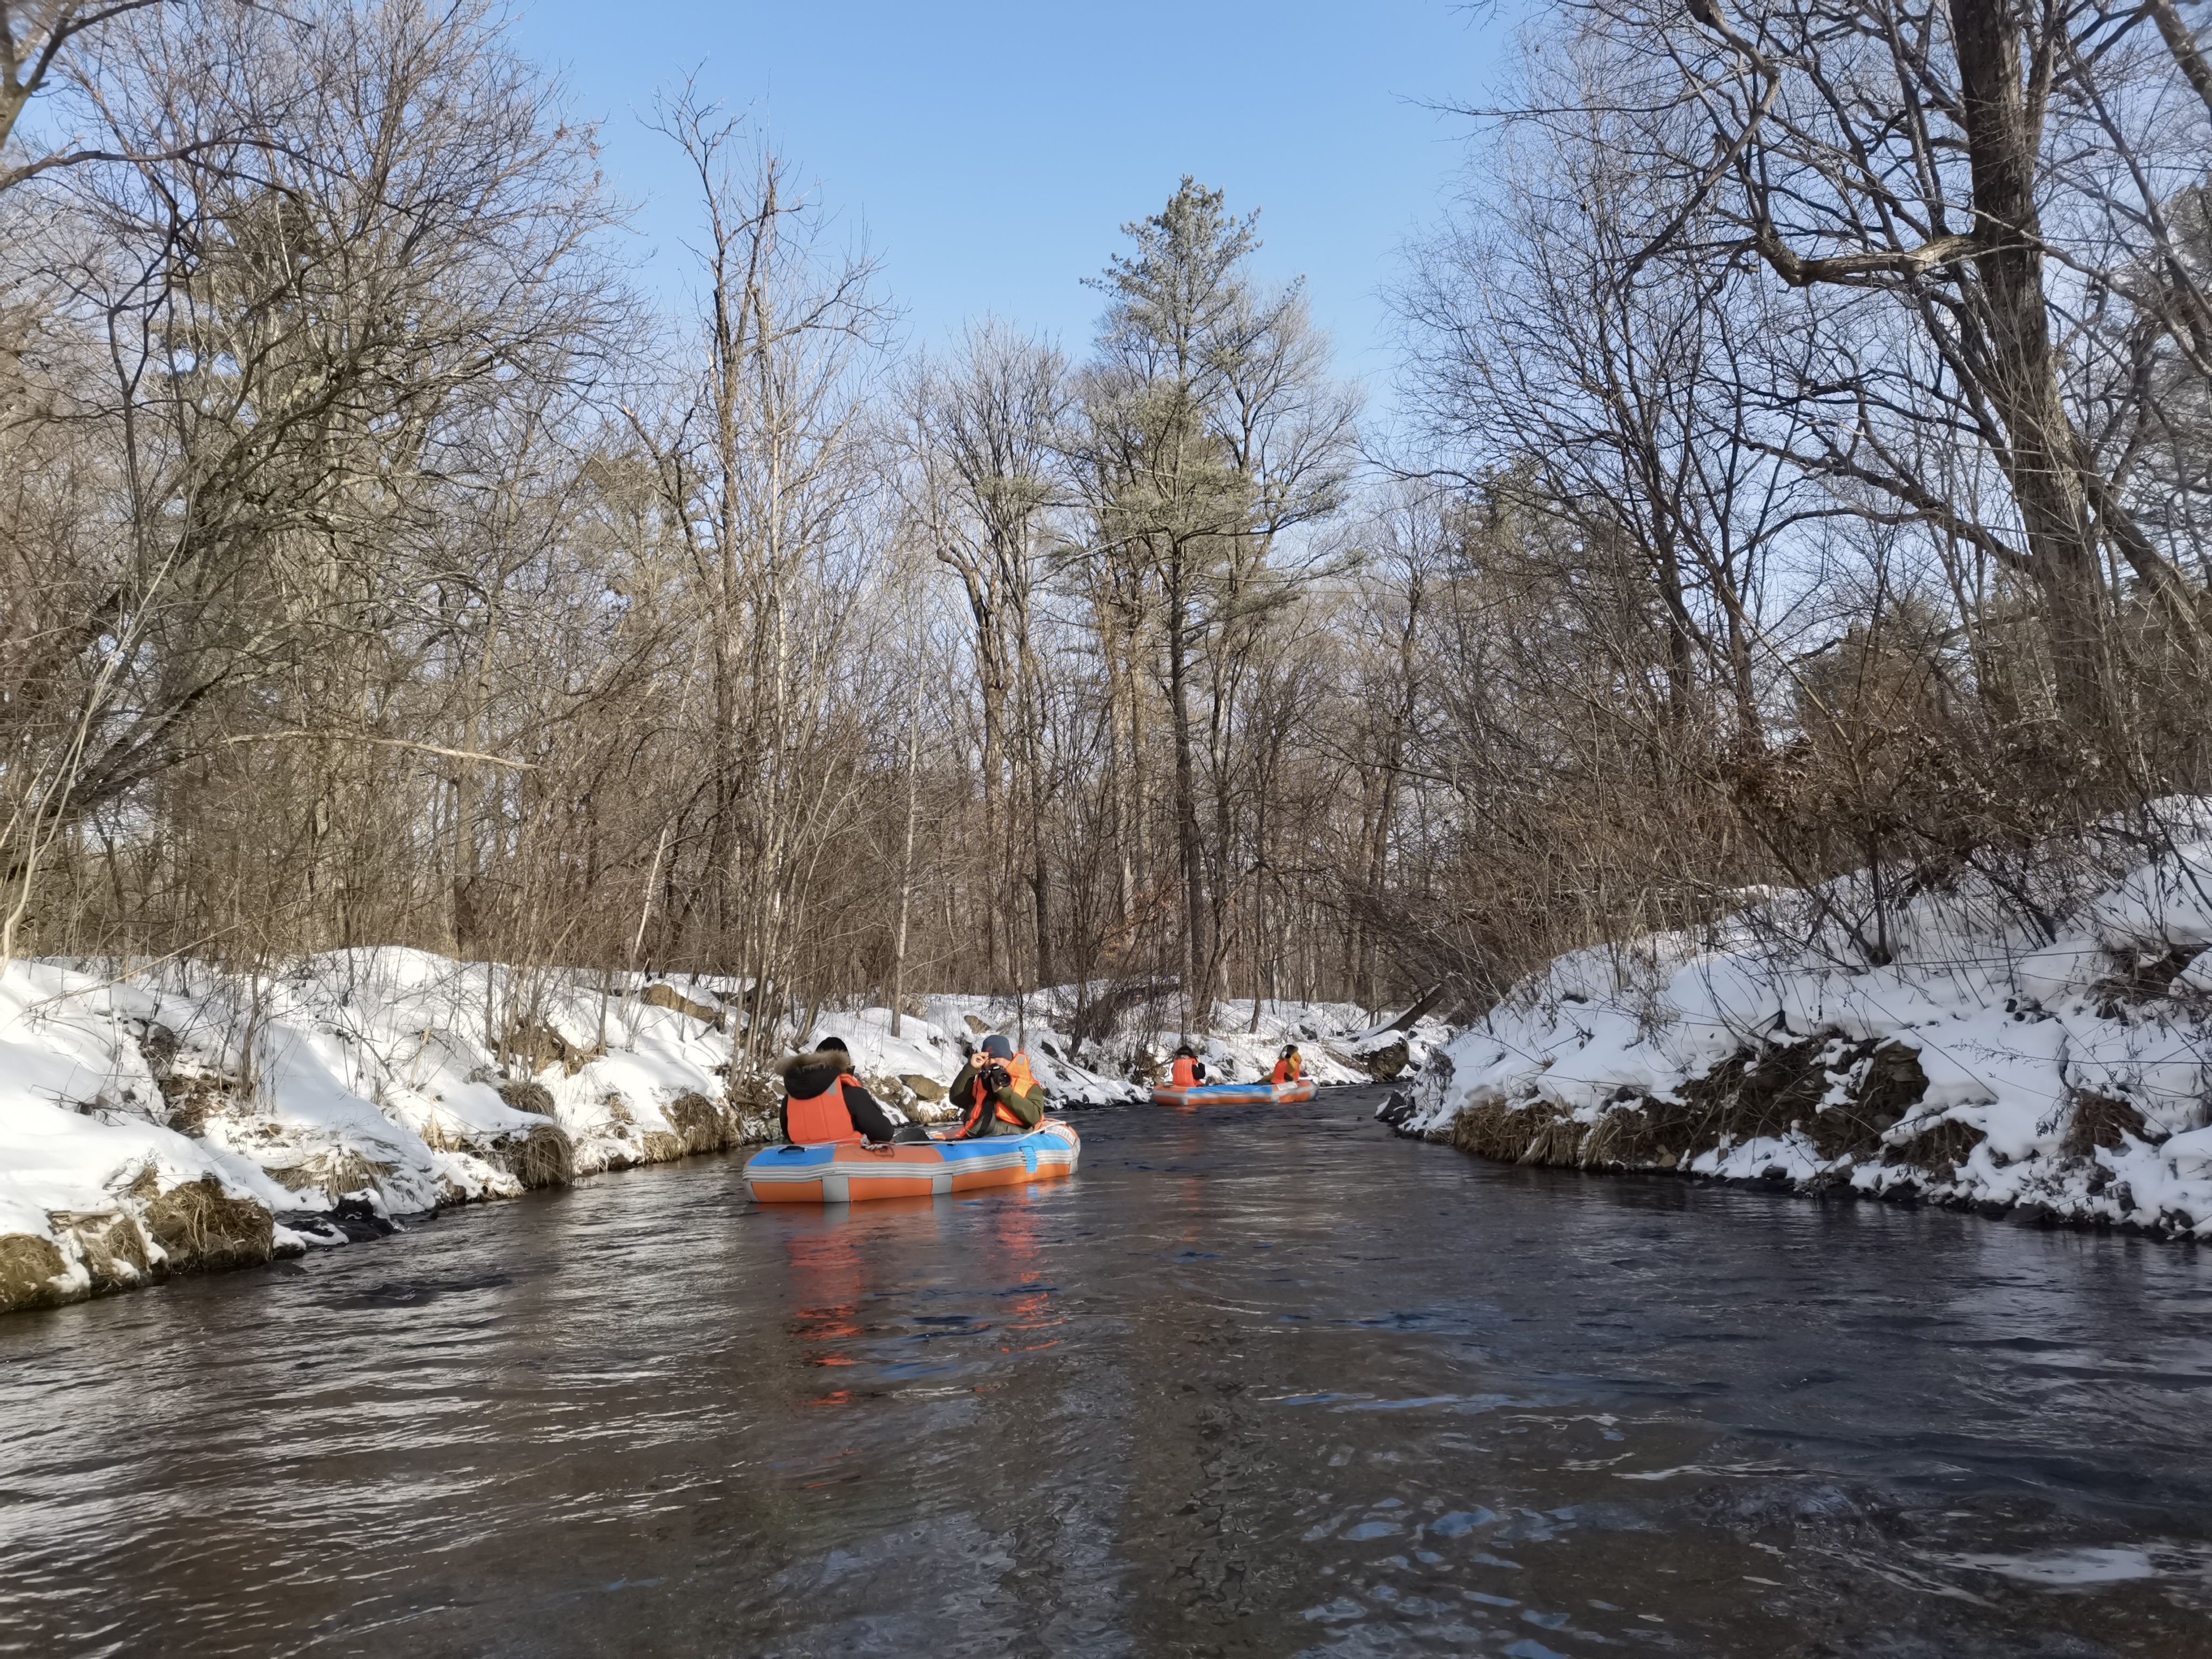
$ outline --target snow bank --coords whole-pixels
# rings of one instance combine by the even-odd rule
[[[1524,1162],[1646,1168],[1929,1198],[2212,1237],[2212,801],[2160,802],[2141,824],[2114,824],[2025,857],[1984,852],[1941,879],[1890,870],[1879,887],[1863,872],[1811,891],[1778,893],[1702,937],[1676,933],[1570,954],[1513,989],[1488,1015],[1433,1057],[1391,1119],[1406,1130]]]
[[[763,1138],[774,1121],[764,1089],[728,1089],[733,1052],[718,992],[710,1007],[653,982],[458,963],[421,951],[377,948],[310,957],[274,975],[223,975],[203,964],[175,962],[126,976],[77,963],[14,963],[0,978],[0,1307],[51,1303],[136,1284],[178,1267],[231,1265],[390,1230],[392,1218]]]

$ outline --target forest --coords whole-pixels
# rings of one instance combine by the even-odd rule
[[[950,342],[910,338],[890,268],[708,79],[673,80],[647,118],[694,182],[695,307],[652,300],[619,252],[626,206],[599,170],[597,137],[484,0],[0,0],[0,958],[272,964],[359,945],[406,944],[465,960],[730,978],[750,988],[745,1043],[769,1044],[793,1008],[1078,987],[1076,1015],[1147,998],[1196,1028],[1218,998],[1402,1003],[1440,983],[1465,1015],[1564,951],[1724,916],[1761,892],[1868,872],[1835,932],[1879,963],[1898,905],[1966,872],[2006,891],[2027,852],[2102,822],[2158,845],[2164,799],[2206,789],[2212,472],[2212,70],[2177,4],[1566,0],[1528,23],[1498,84],[1467,88],[1468,169],[1394,279],[1401,353],[1389,403],[1344,378],[1297,286],[1261,277],[1262,205],[1188,176],[1098,235],[1096,337],[1064,343],[981,315]]]

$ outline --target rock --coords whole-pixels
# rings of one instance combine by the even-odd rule
[[[508,1032],[501,1047],[505,1055],[522,1060],[533,1073],[556,1063],[562,1066],[565,1076],[573,1077],[592,1060],[603,1055],[604,1048],[598,1046],[585,1048],[572,1044],[558,1032],[544,1025],[524,1026]]]
[[[1407,1039],[1401,1035],[1395,1035],[1389,1042],[1349,1053],[1331,1049],[1332,1053],[1346,1063],[1364,1070],[1376,1082],[1395,1080],[1403,1073],[1410,1060],[1410,1048]]]
[[[1376,1118],[1395,1133],[1402,1134],[1409,1133],[1405,1127],[1414,1113],[1416,1103],[1411,1094],[1403,1091],[1394,1091],[1377,1108],[1375,1114]]]
[[[942,1101],[945,1097],[946,1091],[944,1085],[927,1077],[915,1074],[900,1074],[899,1080],[912,1094],[923,1102],[933,1103]]]
[[[973,1034],[979,1036],[990,1034],[992,1029],[989,1025],[973,1014],[963,1016],[969,1030]]]
[[[721,1010],[690,1001],[665,982],[655,981],[647,987],[641,996],[641,1000],[649,1005],[683,1013],[712,1025],[717,1030],[723,1029],[724,1019]]]
[[[364,1198],[353,1197],[339,1200],[327,1214],[333,1224],[356,1240],[387,1237],[398,1231],[392,1222],[377,1212],[373,1204]]]

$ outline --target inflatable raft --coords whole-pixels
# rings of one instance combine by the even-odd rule
[[[964,1141],[934,1140],[927,1144],[774,1146],[749,1159],[743,1176],[757,1203],[820,1204],[946,1194],[1071,1176],[1076,1168],[1080,1143],[1075,1129],[1060,1120],[1048,1119],[1030,1133]]]
[[[1266,1083],[1206,1085],[1186,1089],[1166,1085],[1154,1088],[1153,1103],[1175,1107],[1239,1104],[1285,1104],[1307,1102],[1316,1098],[1316,1084],[1304,1080],[1279,1085]]]

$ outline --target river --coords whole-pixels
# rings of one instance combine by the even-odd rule
[[[2212,1656],[2212,1261],[2195,1249],[1923,1210],[1494,1165],[1389,1135],[1369,1118],[1379,1091],[1352,1089],[1301,1108],[1084,1112],[1081,1173],[1030,1189],[803,1213],[755,1210],[732,1159],[697,1158],[428,1219],[390,1240],[0,1322],[0,1652],[31,1654],[675,1655],[1617,1654]]]

